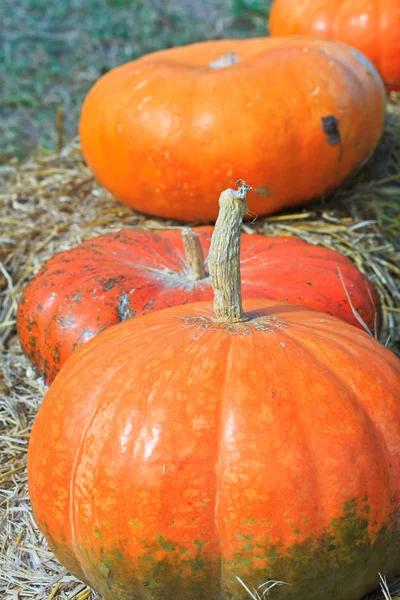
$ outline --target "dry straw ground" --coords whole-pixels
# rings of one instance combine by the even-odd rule
[[[78,142],[72,142],[58,154],[38,154],[21,164],[12,161],[0,169],[3,191],[0,201],[0,288],[1,298],[0,321],[1,368],[0,391],[0,448],[1,456],[0,479],[1,494],[0,503],[0,598],[5,599],[93,599],[99,597],[67,573],[54,558],[36,527],[30,509],[27,486],[26,457],[30,428],[46,388],[21,353],[15,329],[15,314],[20,294],[27,281],[51,255],[77,244],[85,239],[125,227],[161,228],[180,225],[145,217],[115,202],[95,181],[82,159]],[[245,226],[246,232],[259,232],[271,235],[294,235],[311,242],[333,247],[352,258],[356,265],[371,278],[379,290],[383,307],[384,325],[381,340],[398,353],[400,344],[400,107],[389,106],[384,139],[369,164],[331,198],[298,211],[255,221]],[[400,585],[395,581],[390,585],[391,594],[400,593]],[[279,591],[275,587],[269,594],[279,598]],[[378,594],[369,598],[383,598]]]

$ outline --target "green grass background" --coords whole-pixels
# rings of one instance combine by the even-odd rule
[[[56,148],[56,111],[62,106],[64,139],[68,139],[76,135],[81,104],[90,87],[107,70],[152,51],[202,40],[226,37],[242,37],[266,35],[269,0],[2,0],[0,8],[0,88],[0,158],[3,162],[14,156],[21,158],[39,146],[51,150]]]

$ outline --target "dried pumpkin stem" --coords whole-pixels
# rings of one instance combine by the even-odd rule
[[[243,217],[248,208],[247,197],[247,192],[250,188],[244,181],[237,191],[230,189],[223,191],[219,200],[219,214],[212,237],[208,261],[208,267],[214,294],[214,307],[216,320],[234,323],[248,320],[242,308],[240,265],[240,239]]]
[[[204,264],[204,257],[200,241],[198,234],[188,227],[183,229],[181,235],[185,250],[187,262],[189,267],[190,277],[192,280],[197,281],[202,279],[206,276]]]

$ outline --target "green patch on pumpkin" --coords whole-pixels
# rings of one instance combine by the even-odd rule
[[[104,538],[104,535],[99,529],[95,528],[93,531],[93,533],[101,542]]]
[[[135,518],[134,518],[129,521],[129,525],[135,527],[143,527],[143,522]]]
[[[376,531],[370,521],[367,502],[350,501],[343,506],[343,517],[332,520],[330,527],[316,539],[309,539],[286,547],[282,544],[271,544],[268,526],[259,527],[255,518],[251,524],[255,535],[249,535],[249,524],[235,535],[235,553],[223,556],[207,540],[197,539],[190,543],[182,544],[158,534],[153,540],[142,540],[142,553],[133,559],[127,555],[128,540],[121,540],[110,549],[103,543],[80,550],[80,555],[88,581],[106,600],[177,600],[248,600],[248,594],[239,582],[237,576],[251,589],[269,580],[279,580],[291,584],[274,588],[274,598],[296,600],[320,600],[324,598],[333,598],[341,600],[358,600],[377,585],[379,571],[390,577],[400,569],[399,531],[395,515],[392,522]]]

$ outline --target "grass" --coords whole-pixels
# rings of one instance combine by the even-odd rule
[[[266,595],[268,595],[271,590],[277,586],[288,585],[287,583],[280,581],[273,580],[269,580],[262,584],[256,588],[252,585],[252,591],[238,576],[237,579],[246,591],[252,600],[264,600]]]
[[[164,48],[219,37],[237,37],[266,35],[266,22],[259,7],[268,7],[268,0],[239,0],[203,0],[199,2],[187,0],[2,0],[0,11],[3,32],[0,36],[0,63],[2,67],[0,83],[2,90],[0,102],[0,160],[6,161],[13,156],[23,157],[39,146],[54,150],[57,145],[56,119],[57,109],[61,106],[64,117],[63,127],[65,138],[70,139],[76,135],[80,109],[84,97],[95,81],[108,70],[143,54]]]
[[[238,577],[237,578],[238,580],[247,592],[249,596],[253,600],[265,600],[265,596],[270,594],[269,593],[274,587],[283,585],[287,585],[285,582],[270,580],[266,582],[260,586],[256,589],[253,587],[251,591],[248,586]],[[400,600],[400,596],[392,596],[387,582],[385,577],[384,577],[379,573],[380,586],[384,600]]]
[[[380,585],[384,600],[400,600],[400,596],[392,596],[387,582],[386,578],[380,574],[379,573]]]

